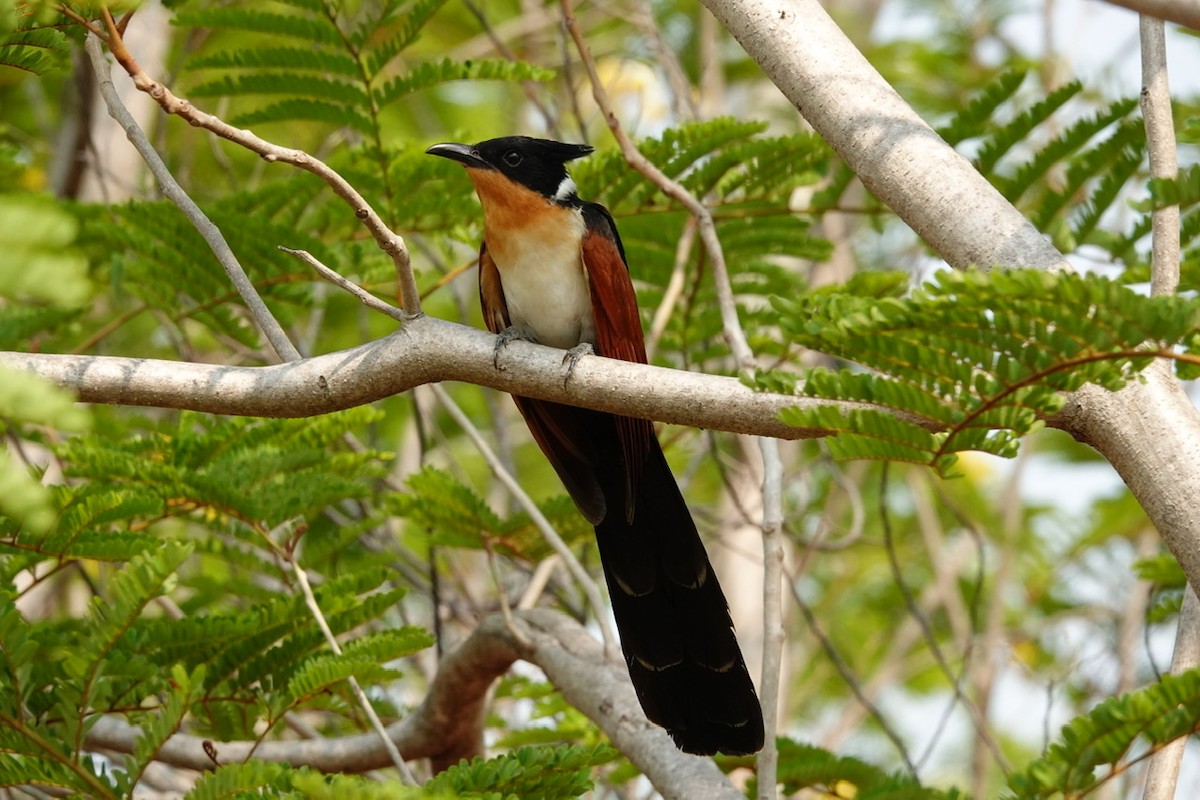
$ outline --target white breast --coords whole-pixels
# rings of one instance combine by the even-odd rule
[[[581,213],[576,212],[566,215],[571,222],[570,235],[563,237],[561,225],[528,224],[510,236],[497,235],[494,231],[485,231],[489,251],[498,268],[511,323],[529,329],[543,345],[567,349],[583,342],[594,343],[594,329],[590,293],[581,257],[580,245],[585,229]]]

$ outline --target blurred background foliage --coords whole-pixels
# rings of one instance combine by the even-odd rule
[[[218,739],[272,736],[295,714],[323,736],[364,730],[343,679],[356,674],[387,722],[417,703],[436,669],[436,658],[498,607],[498,592],[518,600],[548,548],[470,443],[427,389],[326,418],[292,421],[220,419],[166,410],[72,406],[62,393],[22,374],[0,379],[0,655],[0,751],[19,754],[5,784],[29,783],[35,762],[48,783],[98,794],[188,786],[195,776],[146,773],[151,747],[116,772],[80,756],[89,712],[116,709],[167,736],[189,710],[189,729]],[[1103,699],[1151,682],[1166,665],[1183,579],[1135,503],[1095,455],[1052,431],[1031,437],[1014,462],[967,454],[949,481],[920,466],[835,461],[824,442],[784,443],[790,590],[782,734],[808,745],[787,744],[781,774],[787,789],[888,786],[886,772],[914,769],[925,786],[992,797],[1072,719]],[[472,267],[480,236],[479,209],[461,169],[422,153],[434,141],[473,141],[518,132],[598,145],[574,170],[581,195],[610,207],[625,241],[655,364],[732,374],[706,255],[685,212],[626,166],[597,113],[556,4],[524,0],[263,0],[234,4],[189,0],[140,5],[126,39],[147,72],[203,108],[281,145],[313,152],[343,173],[408,242],[427,313],[481,327]],[[270,353],[201,237],[161,194],[109,124],[75,27],[44,5],[21,2],[0,14],[0,347],[11,350],[144,357],[248,365],[271,363]],[[575,9],[621,118],[648,157],[712,206],[749,339],[762,365],[791,371],[845,363],[798,346],[774,305],[871,272],[899,292],[926,279],[940,265],[901,222],[869,194],[702,7],[684,0],[596,0]],[[1133,286],[1146,280],[1147,209],[1173,190],[1184,200],[1185,289],[1200,284],[1196,187],[1147,192],[1140,120],[1133,94],[1065,79],[1061,56],[1013,43],[1015,4],[956,0],[846,0],[827,5],[896,89],[1069,255]],[[343,349],[392,332],[396,324],[326,284],[276,246],[305,249],[372,292],[396,302],[393,270],[345,206],[315,178],[259,158],[127,96],[174,175],[221,229],[269,306],[305,355]],[[640,792],[635,769],[598,745],[604,738],[530,670],[503,682],[491,718],[492,741],[511,760],[442,780],[431,792],[483,792],[521,764],[553,796]],[[753,671],[761,639],[756,452],[735,436],[668,426],[659,432],[723,577]],[[447,386],[591,570],[599,566],[590,534],[505,399],[473,386]],[[313,776],[249,766],[207,777],[194,796],[234,786],[313,793]],[[359,654],[333,660],[300,602],[289,558],[309,570],[330,623]],[[540,600],[586,620],[580,589],[558,568]],[[1180,97],[1180,130],[1196,131],[1195,98]],[[1135,791],[1137,769],[1110,781],[1115,797]],[[21,744],[43,726],[53,755]],[[919,21],[920,36],[888,28],[899,16]],[[554,746],[540,756],[522,755],[522,745]],[[501,561],[496,585],[483,550]]]

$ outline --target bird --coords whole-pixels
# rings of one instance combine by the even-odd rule
[[[764,732],[761,707],[736,638],[727,603],[688,507],[649,421],[514,395],[516,406],[583,517],[592,523],[628,673],[647,718],[666,730],[680,750],[699,755],[747,755],[762,749]],[[593,152],[593,147],[524,136],[505,136],[473,144],[438,143],[425,152],[461,163],[476,190],[483,212],[483,239],[478,258],[480,302],[486,327],[497,336],[496,357],[510,340],[520,339],[566,350],[567,380],[577,360],[587,353],[638,363],[648,363],[642,325],[625,252],[612,215],[602,204],[580,200],[566,164]]]

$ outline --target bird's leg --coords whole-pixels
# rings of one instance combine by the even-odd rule
[[[505,369],[498,362],[501,352],[511,341],[517,340],[527,341],[536,343],[538,341],[532,330],[522,325],[511,325],[498,333],[493,355],[494,367],[501,372]]]
[[[584,341],[567,350],[563,358],[562,364],[567,368],[564,373],[563,382],[565,388],[580,358],[587,355],[595,355],[595,351],[591,343]]]

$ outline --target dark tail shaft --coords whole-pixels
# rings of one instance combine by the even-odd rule
[[[616,416],[522,397],[514,397],[533,434],[584,515],[593,522],[623,650],[634,687],[648,718],[666,729],[681,750],[698,754],[748,754],[762,748],[764,736],[761,708],[736,639],[726,601],[685,502],[652,430],[639,443],[640,458],[635,469],[629,470]]]
[[[622,647],[634,687],[648,718],[666,729],[682,751],[699,754],[748,754],[762,749],[764,735],[761,708],[734,633],[727,603],[690,514],[658,444],[653,441],[640,477],[632,520],[625,521],[622,504],[608,503],[609,512],[595,529]]]

